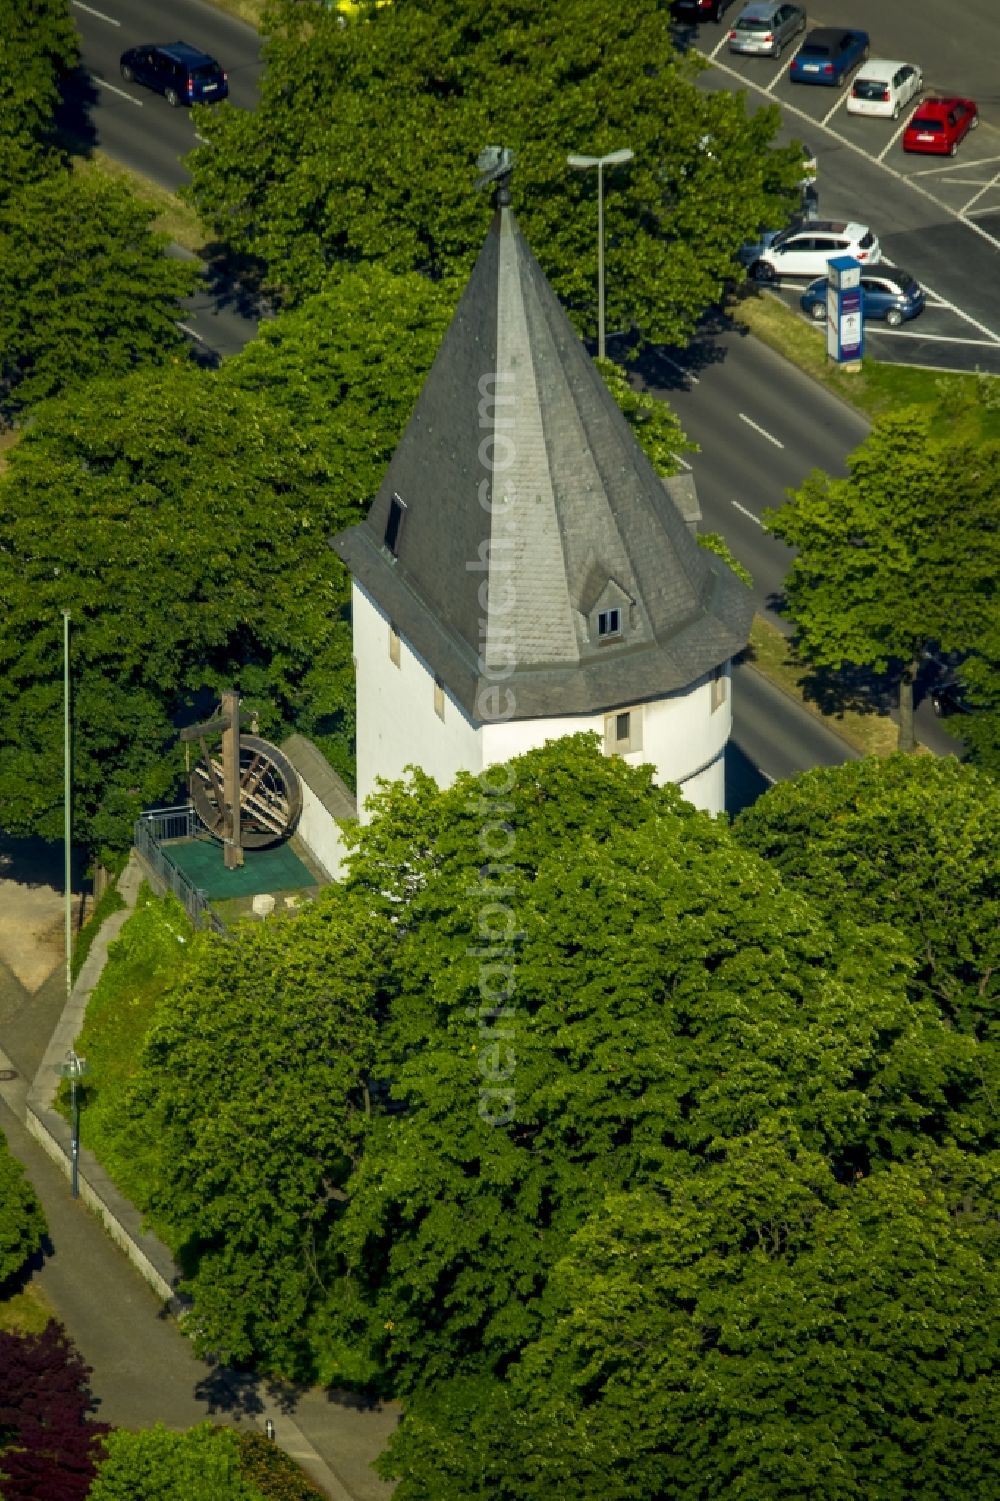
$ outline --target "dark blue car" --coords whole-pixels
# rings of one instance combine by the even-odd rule
[[[126,82],[135,81],[162,94],[170,106],[221,101],[228,96],[228,82],[226,73],[214,58],[183,42],[170,44],[133,47],[122,53],[120,60],[121,75]]]
[[[893,328],[922,313],[925,303],[925,292],[908,272],[880,263],[866,270],[861,280],[863,295],[863,316],[867,319],[883,319]],[[801,308],[816,321],[823,321],[827,314],[827,278],[819,278],[810,284],[800,298]]]
[[[854,68],[869,56],[869,36],[865,31],[831,28],[818,28],[808,33],[805,41],[792,60],[790,66],[790,81],[839,87]]]

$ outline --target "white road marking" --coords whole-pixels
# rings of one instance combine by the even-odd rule
[[[143,107],[143,101],[135,98],[125,91],[92,74],[90,74],[91,80],[100,87],[107,89],[138,107]]]
[[[978,215],[994,215],[1000,211],[1000,205],[994,205],[980,208],[973,211],[971,217]]]
[[[789,64],[784,63],[779,66],[778,71],[767,86],[768,91],[772,90],[779,80],[784,77],[788,69]]]
[[[189,325],[178,321],[175,325],[178,329],[199,342],[204,343],[207,341],[197,331]]]
[[[731,505],[742,514],[754,522],[763,529],[764,523],[751,511],[742,505],[739,501],[733,500]]]
[[[873,328],[866,322],[866,327],[871,332],[893,336],[906,336],[928,341],[954,343],[964,345],[996,348],[996,341],[989,339],[973,339],[960,336],[948,336],[925,333],[907,329]]]
[[[989,166],[1000,160],[1000,155],[971,162],[967,161],[943,163],[934,167],[917,170],[910,174],[912,177],[938,175],[946,172],[971,171],[981,166]]]
[[[870,155],[865,149],[840,132],[824,125],[826,133],[846,149],[853,152],[868,162],[876,165],[896,180],[906,185],[965,226],[996,249],[1000,250],[1000,239],[989,233],[972,219],[953,209],[927,189],[914,180],[915,175],[907,175]],[[754,90],[779,105],[783,113],[796,116],[806,122],[807,127],[814,129],[819,122],[805,111],[792,104],[777,100],[771,91],[754,82],[733,68],[712,58],[713,66],[735,79],[741,88]]]
[[[699,384],[699,378],[686,370],[679,364],[669,357],[660,353],[659,358],[670,366],[675,370],[684,378],[691,381],[691,383],[695,385]]]
[[[875,159],[878,163],[882,163],[885,156],[890,149],[900,138],[907,127],[908,121],[904,121],[898,128],[884,148]]]
[[[692,472],[692,465],[678,454],[672,454],[673,459],[687,471]]]
[[[932,289],[925,285],[924,290],[934,298],[936,306],[943,306],[952,312],[963,321],[967,322],[978,331],[987,335],[990,343],[1000,343],[1000,337],[994,331],[965,312],[956,305]]]
[[[121,21],[105,14],[85,4],[81,3],[81,0],[72,0],[72,3],[78,8],[92,16],[101,20],[115,27],[121,27]]]
[[[737,414],[746,424],[774,445],[780,449],[784,449],[784,444],[768,432],[745,414],[741,412]]]
[[[833,106],[819,122],[821,126],[826,127],[828,122],[840,107],[846,100],[847,94],[845,88],[845,94],[839,95]]]
[[[962,214],[968,214],[975,203],[986,193],[1000,182],[1000,172],[998,172],[983,186],[963,205]]]
[[[208,139],[195,132],[195,139],[199,142],[203,144],[210,144]]]

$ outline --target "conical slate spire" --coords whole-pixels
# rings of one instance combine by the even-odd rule
[[[513,719],[590,714],[684,690],[744,647],[753,610],[749,594],[723,562],[698,546],[641,449],[518,229],[511,208],[501,206],[368,516],[331,542],[357,581],[474,721],[497,717],[497,684]]]

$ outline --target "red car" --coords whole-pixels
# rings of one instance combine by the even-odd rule
[[[955,155],[958,145],[970,131],[978,126],[979,120],[977,106],[974,100],[951,97],[947,98],[928,98],[920,104],[905,129],[902,140],[903,150],[912,152]]]

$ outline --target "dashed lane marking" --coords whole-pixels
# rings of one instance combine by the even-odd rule
[[[741,420],[763,437],[780,449],[784,449],[784,444],[744,413],[741,412],[737,414]]]

